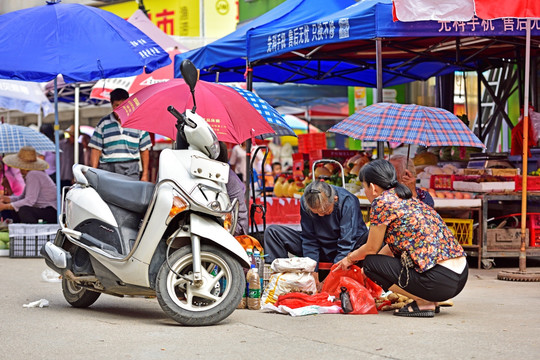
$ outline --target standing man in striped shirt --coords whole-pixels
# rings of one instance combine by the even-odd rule
[[[127,91],[118,87],[110,93],[110,99],[113,110],[112,113],[102,118],[96,127],[89,144],[91,151],[91,166],[97,168],[129,176],[135,179],[145,181],[149,181],[149,150],[152,144],[148,132],[135,129],[122,128],[118,118],[114,110],[130,96]],[[142,171],[140,171],[139,164],[139,159],[142,165]]]

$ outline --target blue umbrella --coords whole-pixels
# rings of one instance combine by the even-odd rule
[[[0,15],[0,78],[15,79],[39,82],[55,79],[55,141],[57,145],[59,140],[57,75],[62,74],[65,82],[87,82],[104,78],[136,75],[145,70],[149,72],[171,63],[168,53],[133,25],[112,13],[96,8],[78,4],[61,4],[57,1],[48,1],[47,5],[30,8]],[[60,188],[57,186],[57,205],[60,210]],[[59,170],[59,151],[56,151],[56,163]],[[60,184],[60,171],[56,171],[57,184]]]
[[[47,151],[55,151],[55,145],[48,137],[41,133],[28,127],[8,124],[0,124],[0,154],[17,153],[22,146],[31,146],[35,148],[38,153],[43,153]]]
[[[10,110],[18,110],[24,113],[29,113],[38,114],[42,108],[44,117],[53,112],[53,107],[52,105],[43,92],[40,85],[38,83],[4,79],[0,81],[0,108],[4,108]]]
[[[171,63],[168,53],[132,24],[112,13],[104,10],[79,4],[65,4],[49,2],[47,5],[24,9],[8,13],[0,16],[0,53],[0,78],[16,79],[39,82],[54,80],[61,73],[65,83],[94,81],[103,78],[122,77],[140,74],[145,69],[149,72]]]
[[[275,132],[270,134],[264,134],[256,137],[260,138],[264,138],[278,136],[296,136],[293,130],[279,112],[256,94],[250,91],[238,87],[222,84],[231,87],[243,96],[266,120]]]

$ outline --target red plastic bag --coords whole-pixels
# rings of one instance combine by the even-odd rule
[[[369,290],[355,280],[349,277],[341,277],[339,281],[339,287],[346,287],[349,293],[350,300],[353,307],[353,311],[348,314],[377,314],[378,312],[375,303],[375,301]]]
[[[283,305],[293,309],[314,305],[321,306],[327,306],[338,305],[333,302],[328,300],[329,294],[324,292],[312,295],[308,295],[303,293],[296,292],[290,293],[279,296],[275,306]]]
[[[322,291],[339,298],[340,288],[339,280],[343,277],[348,277],[356,281],[367,289],[368,289],[370,293],[373,298],[380,297],[383,291],[381,287],[365,276],[362,269],[355,265],[353,265],[347,270],[340,270],[334,271],[335,265],[333,265],[331,270],[329,274],[326,278],[323,285]]]
[[[365,276],[361,268],[353,264],[349,269],[333,271],[335,264],[323,284],[322,292],[326,292],[334,296],[339,299],[340,290],[342,286],[347,288],[354,310],[349,314],[378,314],[374,298],[379,297],[382,293],[382,288]]]

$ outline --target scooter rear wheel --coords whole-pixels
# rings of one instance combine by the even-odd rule
[[[73,281],[69,280],[64,277],[62,280],[62,288],[64,297],[69,304],[74,307],[79,308],[85,308],[91,306],[99,297],[101,293],[88,290],[80,286]]]
[[[170,269],[167,261],[163,263],[157,277],[157,298],[160,305],[166,314],[179,323],[190,326],[203,326],[216,324],[230,315],[236,308],[240,302],[245,288],[245,281],[243,269],[237,260],[223,250],[213,245],[201,244],[201,262],[202,284],[198,287],[191,281],[185,279],[185,277],[193,279],[193,274],[191,246],[182,247],[169,256]],[[176,274],[185,276],[181,278]]]

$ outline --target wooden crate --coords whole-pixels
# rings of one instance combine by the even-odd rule
[[[515,250],[519,250],[521,243],[521,229],[509,228],[505,228],[501,229],[487,229],[487,246],[488,250]],[[526,246],[529,247],[529,231],[527,228],[526,233]]]

